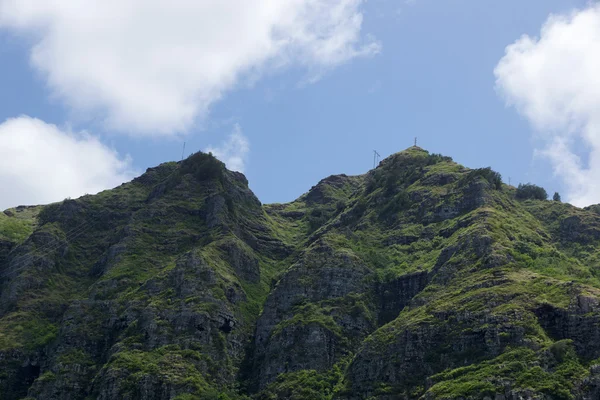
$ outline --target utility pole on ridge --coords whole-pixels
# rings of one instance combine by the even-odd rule
[[[377,164],[377,162],[380,157],[379,153],[375,150],[373,150],[374,154],[374,157],[373,168],[376,168]]]

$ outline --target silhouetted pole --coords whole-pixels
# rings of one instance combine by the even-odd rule
[[[377,161],[380,156],[378,152],[375,150],[373,150],[374,154],[374,159],[373,168],[376,168],[377,164]]]

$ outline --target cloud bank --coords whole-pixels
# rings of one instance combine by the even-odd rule
[[[529,121],[536,130],[544,146],[537,150],[551,161],[555,174],[562,179],[568,190],[567,200],[575,205],[582,206],[600,202],[600,5],[595,5],[583,10],[577,10],[568,15],[551,15],[543,26],[539,38],[525,35],[506,48],[506,53],[495,68],[496,84],[497,91]]]
[[[44,204],[62,200],[66,197],[78,197],[86,193],[93,194],[107,188],[113,187],[131,179],[134,175],[128,159],[122,159],[113,151],[88,134],[66,131],[37,119],[24,116],[7,120],[0,124],[0,185],[1,189],[0,210],[23,204]]]
[[[244,172],[245,166],[250,148],[248,139],[243,134],[240,126],[237,123],[234,127],[233,131],[221,145],[217,147],[209,146],[205,151],[206,153],[210,152],[218,159],[225,163],[226,167],[231,170],[240,172]]]
[[[32,39],[31,65],[42,74],[55,96],[63,100],[71,109],[88,118],[103,120],[109,129],[136,135],[170,135],[188,130],[197,119],[205,115],[211,105],[247,76],[255,77],[267,71],[292,65],[304,67],[312,78],[354,58],[372,55],[379,51],[380,45],[371,39],[361,38],[362,15],[360,11],[362,0],[110,0],[90,2],[66,0],[0,0],[0,28],[27,35]]]

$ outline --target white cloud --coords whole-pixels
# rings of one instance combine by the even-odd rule
[[[205,115],[209,107],[244,77],[261,75],[264,71],[291,65],[300,65],[308,70],[309,80],[353,58],[378,53],[380,46],[375,40],[361,38],[362,14],[359,9],[363,0],[113,0],[94,1],[49,0],[0,0],[0,27],[32,35],[31,63],[44,76],[53,92],[73,109],[90,118],[102,118],[110,128],[133,134],[157,135],[184,132],[191,127],[196,119]]]
[[[85,132],[76,134],[59,128],[38,119],[22,116],[17,118],[9,119],[0,124],[0,185],[1,189],[0,210],[22,204],[43,204],[61,200],[67,197],[77,197],[86,193],[93,194],[105,189],[113,187],[131,179],[134,175],[130,168],[130,160],[119,158],[116,153]]]
[[[600,4],[581,10],[577,10],[570,14],[550,16],[543,26],[539,39],[525,35],[506,48],[506,53],[495,68],[496,86],[499,93],[504,96],[508,104],[513,106],[528,119],[537,132],[543,144],[538,151],[551,161],[555,174],[561,178],[568,190],[567,199],[574,204],[581,206],[600,202]],[[586,149],[586,154],[579,153],[582,147]],[[587,156],[587,162],[583,162],[581,156]]]
[[[221,145],[217,147],[209,146],[205,151],[213,154],[217,158],[225,163],[227,168],[234,171],[244,172],[245,165],[250,148],[248,139],[243,134],[239,125],[235,124],[233,131]]]

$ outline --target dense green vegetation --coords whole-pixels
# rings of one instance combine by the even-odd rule
[[[544,188],[538,186],[530,183],[525,184],[519,184],[516,193],[516,197],[519,199],[526,199],[547,200],[548,195]]]
[[[4,240],[17,243],[20,243],[30,236],[36,226],[36,217],[40,210],[40,207],[23,207],[16,209],[9,209],[0,214],[0,240]]]
[[[595,206],[583,210],[561,202],[559,196],[548,202],[545,189],[531,184],[509,187],[492,168],[468,169],[445,157],[413,146],[382,161],[377,168],[359,177],[341,175],[325,178],[293,203],[262,205],[249,190],[244,176],[227,171],[211,154],[196,153],[180,163],[166,163],[111,191],[45,206],[0,213],[0,238],[8,243],[0,283],[0,390],[5,398],[55,398],[298,399],[480,399],[508,394],[525,399],[585,399],[599,394],[600,324],[600,214]]]
[[[561,197],[559,193],[557,192],[555,192],[553,196],[553,201],[561,202],[559,201],[561,201]]]

